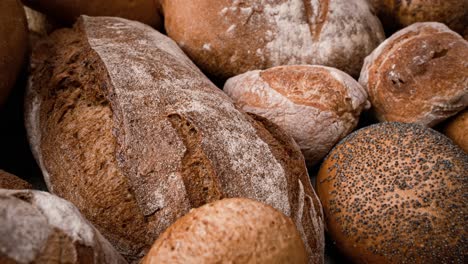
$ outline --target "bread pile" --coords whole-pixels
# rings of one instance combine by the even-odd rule
[[[456,32],[463,33],[463,5],[450,1],[437,7],[436,1],[313,0],[22,1],[32,9],[25,9],[18,0],[3,0],[0,4],[0,97],[6,100],[8,90],[17,89],[3,110],[0,106],[0,123],[8,116],[24,118],[27,139],[49,193],[32,190],[37,187],[0,170],[0,263],[327,263],[329,247],[355,263],[465,263],[467,190],[466,108],[468,106],[468,42]],[[24,90],[24,111],[10,110]],[[378,15],[384,21],[385,33],[403,28],[386,39]],[[14,166],[2,168],[14,172],[22,171]]]

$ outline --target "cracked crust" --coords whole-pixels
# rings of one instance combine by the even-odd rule
[[[433,126],[462,110],[468,106],[468,69],[466,59],[468,55],[468,42],[444,25],[439,23],[429,22],[414,24],[396,33],[384,42],[366,58],[359,81],[367,90],[374,112],[380,121],[392,121],[420,123],[429,126]]]

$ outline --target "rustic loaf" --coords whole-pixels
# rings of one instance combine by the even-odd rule
[[[433,126],[462,110],[468,106],[468,69],[467,65],[468,49],[468,42],[443,24],[432,22],[416,23],[394,34],[384,42],[366,58],[359,81],[367,90],[374,111],[379,121],[413,122]]]
[[[252,71],[230,78],[224,86],[224,90],[242,110],[262,116],[276,123],[293,137],[298,144],[308,164],[313,165],[320,161],[338,141],[351,132],[356,126],[359,120],[359,116],[362,110],[370,107],[365,89],[350,76],[336,69],[323,66],[281,66],[262,71],[260,70]]]
[[[200,68],[211,75],[221,78],[228,78],[251,70],[264,69],[276,66],[298,64],[317,64],[335,67],[355,76],[359,74],[364,59],[384,38],[383,30],[377,17],[371,11],[367,0],[316,0],[312,1],[292,0],[248,0],[244,1],[214,0],[187,1],[183,0],[161,0],[165,16],[165,27],[167,32]]]
[[[2,0],[0,3],[0,107],[6,99],[10,91],[14,85],[17,77],[20,71],[27,52],[27,27],[25,14],[22,6],[19,0]]]
[[[18,177],[5,171],[1,170],[0,171],[0,189],[32,189],[32,185]]]
[[[454,143],[461,147],[468,154],[468,108],[450,120],[448,122],[443,129],[443,133],[451,139],[452,139]]]
[[[26,5],[43,13],[64,23],[73,24],[80,15],[101,16],[112,16],[121,17],[134,20],[139,21],[152,26],[158,29],[162,27],[161,8],[158,0],[91,0],[22,0]]]
[[[143,256],[155,240],[170,224],[193,208],[225,197],[247,197],[270,205],[292,218],[305,242],[307,251],[312,262],[321,263],[323,256],[323,233],[321,206],[313,190],[305,168],[304,159],[293,139],[265,119],[249,116],[237,109],[227,95],[213,85],[170,39],[149,27],[140,23],[119,18],[83,16],[73,28],[57,31],[37,46],[33,53],[31,64],[32,70],[26,103],[26,124],[31,146],[50,190],[74,203],[91,222],[130,260]]]
[[[466,239],[468,235],[467,225],[468,205],[466,193],[468,186],[468,155],[455,145],[446,137],[432,129],[417,124],[395,123],[386,122],[364,128],[351,134],[333,149],[323,163],[317,178],[317,191],[323,205],[327,223],[327,230],[331,238],[342,251],[356,263],[466,263],[464,259],[468,250]]]
[[[144,260],[142,264],[161,263],[231,263],[284,264],[289,263],[294,264],[307,263],[307,255],[301,238],[293,222],[282,213],[265,204],[244,198],[231,198],[213,202],[191,211],[171,225],[157,240]]]
[[[98,231],[82,217],[78,209],[68,202],[53,195],[44,192],[27,190],[10,190],[0,189],[0,263],[12,264],[41,263],[67,263],[71,264],[86,263],[119,264],[127,263]]]

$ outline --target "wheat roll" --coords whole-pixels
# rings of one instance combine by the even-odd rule
[[[468,185],[468,155],[443,135],[422,125],[401,123],[379,123],[354,132],[337,145],[326,158],[320,169],[317,180],[317,190],[324,209],[327,225],[327,230],[337,247],[356,263],[463,263],[468,247],[466,242],[468,206],[466,192]]]
[[[17,190],[24,189],[32,189],[32,185],[18,177],[5,171],[0,169],[0,189],[13,189]]]
[[[83,16],[73,28],[57,31],[39,45],[33,53],[31,65],[32,69],[26,105],[26,127],[33,152],[41,167],[49,190],[73,202],[128,260],[136,260],[144,255],[159,235],[172,223],[191,209],[222,198],[245,197],[266,203],[292,218],[303,238],[310,258],[321,260],[323,256],[323,231],[321,206],[312,188],[305,166],[304,159],[293,139],[277,127],[262,118],[249,116],[237,109],[228,96],[211,83],[171,40],[148,26],[120,18]]]

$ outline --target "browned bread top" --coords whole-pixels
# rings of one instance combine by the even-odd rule
[[[0,188],[5,189],[32,189],[32,185],[18,177],[2,170],[0,170]]]
[[[464,110],[464,111],[460,113],[456,116],[450,120],[448,122],[443,129],[443,133],[451,139],[452,139],[454,143],[461,147],[468,154],[468,110]]]

